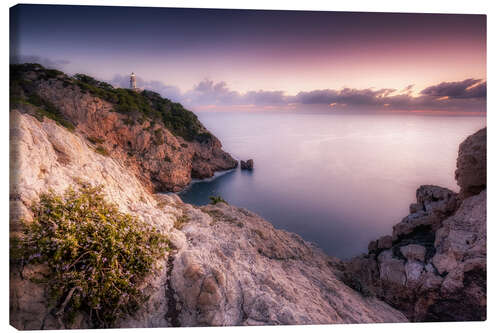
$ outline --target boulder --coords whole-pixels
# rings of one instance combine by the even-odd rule
[[[253,159],[250,159],[246,161],[242,160],[240,161],[240,165],[242,170],[253,170],[254,166],[254,164]]]
[[[404,257],[409,260],[416,260],[422,262],[424,262],[425,259],[426,249],[424,246],[416,244],[410,244],[400,248],[400,250]]]
[[[411,285],[416,284],[419,282],[422,275],[424,271],[424,266],[421,262],[412,260],[409,260],[405,265],[405,272],[407,281],[407,285]]]
[[[388,249],[392,247],[392,237],[390,236],[383,236],[377,240],[377,245],[378,249]]]
[[[418,227],[428,227],[435,231],[441,226],[441,222],[450,215],[457,209],[458,203],[457,194],[450,190],[439,186],[431,185],[422,185],[417,189],[416,194],[417,203],[410,204],[410,214],[401,220],[401,222],[393,226],[393,241],[406,237],[415,231]]]
[[[380,277],[381,281],[385,281],[397,285],[404,286],[406,282],[405,265],[404,261],[400,259],[394,257],[391,250],[387,250],[382,252],[378,257],[380,273]]]
[[[472,195],[478,194],[486,188],[487,168],[486,152],[487,150],[487,137],[486,128],[484,128],[470,136],[463,142],[459,145],[459,152],[457,160],[457,168],[455,172],[455,178],[461,189],[460,194],[461,198],[466,198]]]
[[[439,214],[443,216],[449,215],[450,213],[454,212],[457,206],[457,195],[452,191],[448,189],[438,186],[432,185],[423,185],[418,188],[416,193],[417,203],[421,205],[424,211],[431,213]]]
[[[377,240],[373,240],[375,241],[371,241],[368,246],[368,252],[371,253],[376,252],[376,251],[378,247]]]

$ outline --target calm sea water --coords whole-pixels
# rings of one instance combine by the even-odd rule
[[[408,115],[356,115],[299,113],[229,112],[211,113],[198,113],[200,119],[221,141],[225,150],[238,159],[253,159],[255,164],[254,171],[233,170],[209,181],[195,182],[186,190],[180,194],[184,201],[197,205],[208,204],[210,195],[220,195],[232,205],[244,207],[261,215],[275,226],[301,235],[304,239],[314,242],[328,254],[341,258],[349,258],[365,251],[369,241],[392,232],[392,226],[408,214],[408,205],[415,201],[415,192],[418,186],[424,184],[434,184],[457,190],[454,174],[458,145],[469,135],[486,125],[486,117],[463,117]]]

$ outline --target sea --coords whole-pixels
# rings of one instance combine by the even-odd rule
[[[333,113],[256,111],[252,112],[197,112],[200,121],[223,143],[223,149],[237,159],[254,159],[254,171],[236,169],[220,173],[208,180],[194,180],[190,186],[179,194],[184,201],[196,205],[208,205],[210,196],[219,195],[232,205],[246,208],[258,214],[278,228],[296,233],[306,240],[315,244],[328,254],[343,259],[347,259],[367,251],[369,241],[392,233],[392,227],[408,214],[409,205],[415,201],[416,190],[420,185],[434,184],[458,191],[454,175],[459,144],[466,138],[486,125],[486,117],[470,116],[445,116],[409,114],[340,114]]]

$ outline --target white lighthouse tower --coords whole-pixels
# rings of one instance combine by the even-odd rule
[[[137,91],[136,82],[136,77],[134,73],[132,72],[130,75],[130,84],[129,88],[135,91]]]

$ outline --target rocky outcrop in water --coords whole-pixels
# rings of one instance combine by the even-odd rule
[[[241,169],[244,170],[253,170],[254,167],[254,163],[253,159],[250,159],[246,161],[241,160],[240,163]]]
[[[458,183],[461,188],[459,195],[447,189],[431,185],[421,186],[416,192],[417,202],[410,206],[410,214],[393,227],[392,235],[382,237],[368,245],[368,254],[361,255],[344,264],[344,281],[367,295],[376,295],[407,315],[410,320],[419,321],[449,321],[486,320],[486,128],[467,138],[460,146],[456,172]]]

